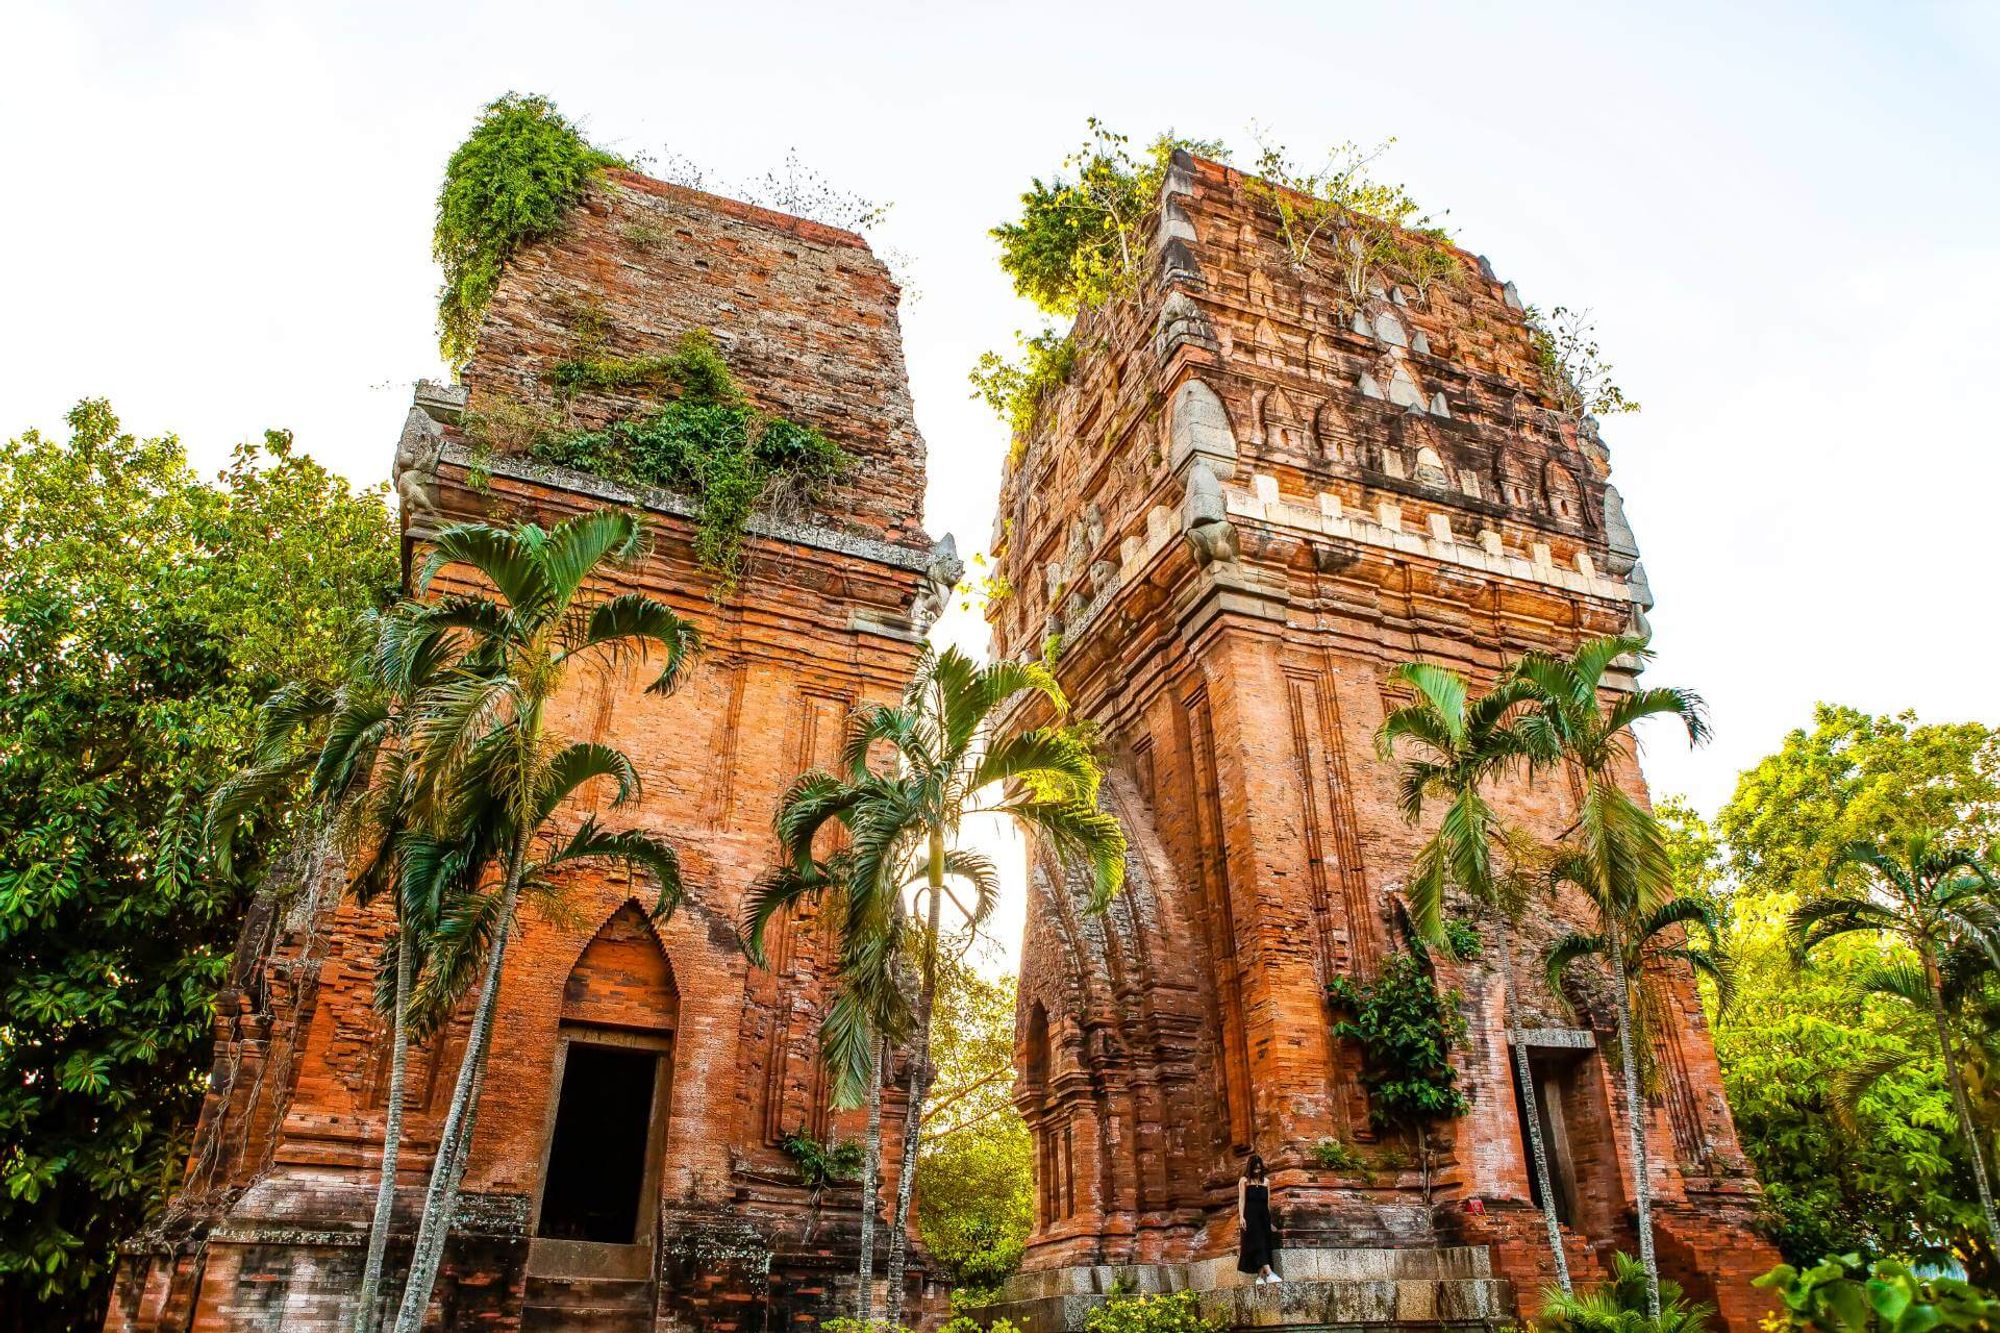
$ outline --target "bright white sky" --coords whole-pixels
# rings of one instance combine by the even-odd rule
[[[414,379],[437,374],[428,225],[440,167],[483,103],[507,89],[545,93],[613,150],[689,157],[726,185],[780,166],[788,150],[838,185],[895,206],[878,239],[910,253],[920,298],[904,312],[917,417],[930,445],[929,530],[984,546],[1005,443],[1000,426],[966,396],[966,368],[1033,317],[1010,293],[986,235],[1031,175],[1054,168],[1094,114],[1142,139],[1162,128],[1231,140],[1248,160],[1254,121],[1304,157],[1336,141],[1399,139],[1385,166],[1536,304],[1590,307],[1621,382],[1645,407],[1604,430],[1656,592],[1657,680],[1698,687],[1712,703],[1717,740],[1698,754],[1661,732],[1646,756],[1654,785],[1712,810],[1818,699],[1994,722],[1990,530],[2000,451],[2000,3],[1916,4],[1075,4],[360,4],[0,2],[0,257],[0,432],[54,427],[79,396],[108,395],[132,430],[179,433],[206,466],[269,425],[294,428],[303,448],[360,481],[384,480]],[[1000,934],[1017,938],[1018,894]]]

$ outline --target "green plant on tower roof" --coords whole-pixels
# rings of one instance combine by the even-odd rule
[[[621,158],[590,145],[577,128],[543,97],[509,93],[487,105],[470,134],[449,159],[437,200],[432,255],[444,270],[438,312],[441,351],[454,366],[462,366],[471,356],[480,320],[512,255],[523,246],[557,233],[594,178],[605,168],[625,165]]]

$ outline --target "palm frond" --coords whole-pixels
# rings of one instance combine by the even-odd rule
[[[1545,979],[1552,993],[1559,999],[1564,999],[1563,979],[1570,966],[1585,957],[1606,955],[1607,945],[1604,935],[1572,932],[1556,939],[1545,955]]]
[[[605,565],[621,563],[634,557],[644,548],[644,528],[630,511],[604,508],[566,519],[551,529],[534,554],[552,607],[566,606],[593,573]]]
[[[529,873],[536,878],[547,878],[562,869],[585,863],[607,863],[624,867],[630,874],[650,881],[658,896],[649,914],[657,920],[670,916],[682,901],[685,891],[677,852],[668,842],[643,829],[606,830],[592,818],[586,818],[570,837],[532,867]]]
[[[532,618],[547,606],[551,590],[527,534],[532,528],[509,529],[481,523],[451,525],[435,534],[416,583],[416,591],[421,597],[444,568],[454,564],[466,565],[492,583],[517,615]]]
[[[1092,804],[1072,801],[1040,801],[1024,799],[1006,802],[999,808],[1045,838],[1059,859],[1066,864],[1087,863],[1093,870],[1093,891],[1088,910],[1102,912],[1124,883],[1127,848],[1126,836],[1116,818]]]
[[[592,606],[573,634],[567,634],[562,660],[596,650],[615,661],[635,657],[643,662],[650,657],[650,645],[656,645],[664,652],[661,670],[645,688],[647,693],[668,694],[678,687],[701,649],[699,629],[662,602],[643,594],[633,593],[612,597]]]

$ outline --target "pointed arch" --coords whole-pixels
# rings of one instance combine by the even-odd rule
[[[645,1031],[672,1031],[678,1024],[678,990],[670,960],[649,916],[636,900],[629,900],[610,915],[580,953],[565,982],[561,1016],[564,1023]]]

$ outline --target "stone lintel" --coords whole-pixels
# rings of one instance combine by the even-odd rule
[[[681,518],[694,519],[698,508],[691,499],[666,489],[630,487],[587,472],[534,462],[517,456],[479,457],[463,444],[446,443],[440,459],[470,469],[479,467],[491,475],[542,484],[611,504],[640,507]],[[927,572],[932,556],[928,550],[897,545],[819,525],[789,522],[753,515],[746,527],[751,536],[836,553],[919,574]],[[412,514],[412,536],[426,536]]]

